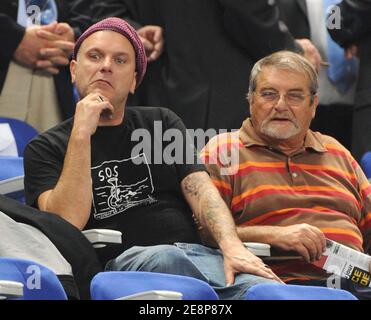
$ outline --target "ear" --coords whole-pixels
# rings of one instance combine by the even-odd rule
[[[312,119],[314,119],[316,112],[317,107],[319,102],[319,99],[317,94],[315,94],[313,98],[313,102],[311,107],[312,109]]]
[[[137,77],[137,72],[134,72],[134,75],[132,83],[130,89],[130,93],[132,94],[136,93],[135,92],[137,82],[136,78],[137,80],[136,75]]]
[[[75,84],[75,78],[76,80],[75,74],[77,62],[76,60],[72,60],[70,64],[70,68],[71,80],[72,84]]]
[[[248,94],[247,97],[247,99],[249,107],[250,114],[251,116],[253,101],[254,99],[253,94]]]

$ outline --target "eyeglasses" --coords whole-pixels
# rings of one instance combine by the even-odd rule
[[[291,106],[298,106],[302,105],[306,97],[311,96],[313,96],[313,94],[304,94],[296,92],[288,92],[283,94],[284,99],[287,104]],[[262,98],[266,103],[277,103],[281,97],[281,94],[275,91],[263,91],[259,93],[253,92]]]

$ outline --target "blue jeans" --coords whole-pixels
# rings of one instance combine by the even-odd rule
[[[220,299],[244,299],[245,292],[252,286],[259,283],[274,282],[274,281],[262,277],[244,273],[235,275],[235,283],[227,288],[225,278],[223,260],[223,256],[220,250],[209,248],[198,244],[176,243],[173,245],[161,245],[146,247],[135,246],[127,250],[115,259],[108,262],[106,266],[106,271],[141,271],[165,273],[193,277],[206,282],[213,287]]]

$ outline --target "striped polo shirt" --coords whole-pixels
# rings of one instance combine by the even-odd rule
[[[237,226],[254,226],[258,225],[283,226],[305,223],[318,227],[328,238],[339,242],[357,250],[371,252],[371,186],[361,169],[348,150],[333,138],[310,130],[307,134],[302,149],[289,156],[265,142],[255,133],[250,119],[246,119],[239,131],[219,135],[210,140],[202,152],[201,156],[209,171],[215,185],[231,211]],[[327,276],[322,270],[301,260],[286,260],[271,263],[271,267],[283,280],[300,279],[322,279]]]

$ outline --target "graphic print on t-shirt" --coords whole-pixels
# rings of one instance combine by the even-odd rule
[[[93,184],[93,206],[94,218],[98,220],[104,219],[123,212],[130,208],[137,206],[148,205],[157,201],[152,195],[154,191],[152,177],[149,165],[144,153],[134,157],[122,160],[117,160],[105,161],[101,164],[91,169]],[[133,159],[140,157],[141,164],[134,164]]]

